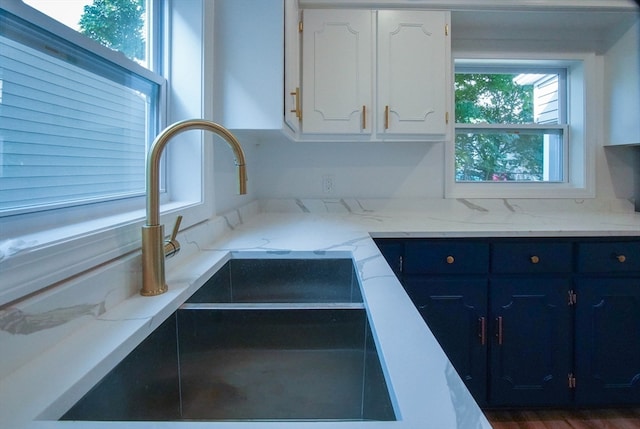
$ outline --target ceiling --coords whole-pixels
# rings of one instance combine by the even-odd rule
[[[453,41],[476,40],[512,41],[523,40],[531,42],[544,42],[557,43],[568,48],[583,50],[594,50],[598,52],[605,52],[610,45],[629,29],[639,16],[638,12],[632,10],[620,11],[543,11],[539,10],[511,11],[483,10],[479,11],[453,11],[451,16]]]

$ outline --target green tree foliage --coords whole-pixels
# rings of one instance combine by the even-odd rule
[[[92,5],[84,6],[84,11],[79,22],[80,32],[107,47],[121,52],[131,59],[145,60],[145,40],[143,32],[144,26],[145,0],[94,0]]]
[[[528,180],[539,180],[542,176],[543,139],[540,135],[484,131],[480,132],[459,133],[456,137],[456,179],[463,181]],[[456,122],[470,124],[533,124],[533,85],[520,85],[514,82],[512,74],[494,74],[471,73],[455,75],[455,93],[456,103],[455,108]]]

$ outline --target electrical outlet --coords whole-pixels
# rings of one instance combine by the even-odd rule
[[[334,189],[334,176],[332,175],[326,175],[322,176],[322,189],[323,193],[328,194],[329,194],[333,193]]]

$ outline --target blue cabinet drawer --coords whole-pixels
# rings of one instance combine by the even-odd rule
[[[468,241],[420,241],[409,241],[405,246],[405,253],[403,263],[403,272],[407,274],[451,274],[474,273],[487,273],[489,269],[489,246],[488,242]]]
[[[492,272],[497,273],[569,273],[572,269],[572,244],[569,242],[553,242],[525,241],[527,242],[507,243],[494,243],[492,247]]]
[[[577,267],[579,272],[596,272],[607,273],[640,271],[640,241],[613,241],[611,242],[587,242],[579,243],[578,248],[578,263]]]

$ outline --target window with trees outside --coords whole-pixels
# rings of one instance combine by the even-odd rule
[[[162,94],[164,79],[152,70],[155,61],[150,9],[154,0],[24,0],[24,4],[0,10],[0,217],[27,214],[41,211],[137,198],[141,201],[145,191],[144,165],[147,148],[159,129]],[[53,22],[49,18],[64,23],[66,27]]]
[[[455,183],[469,182],[498,183],[502,182],[517,183],[523,182],[556,183],[567,181],[568,134],[566,108],[566,69],[558,68],[456,66],[455,76]]]

